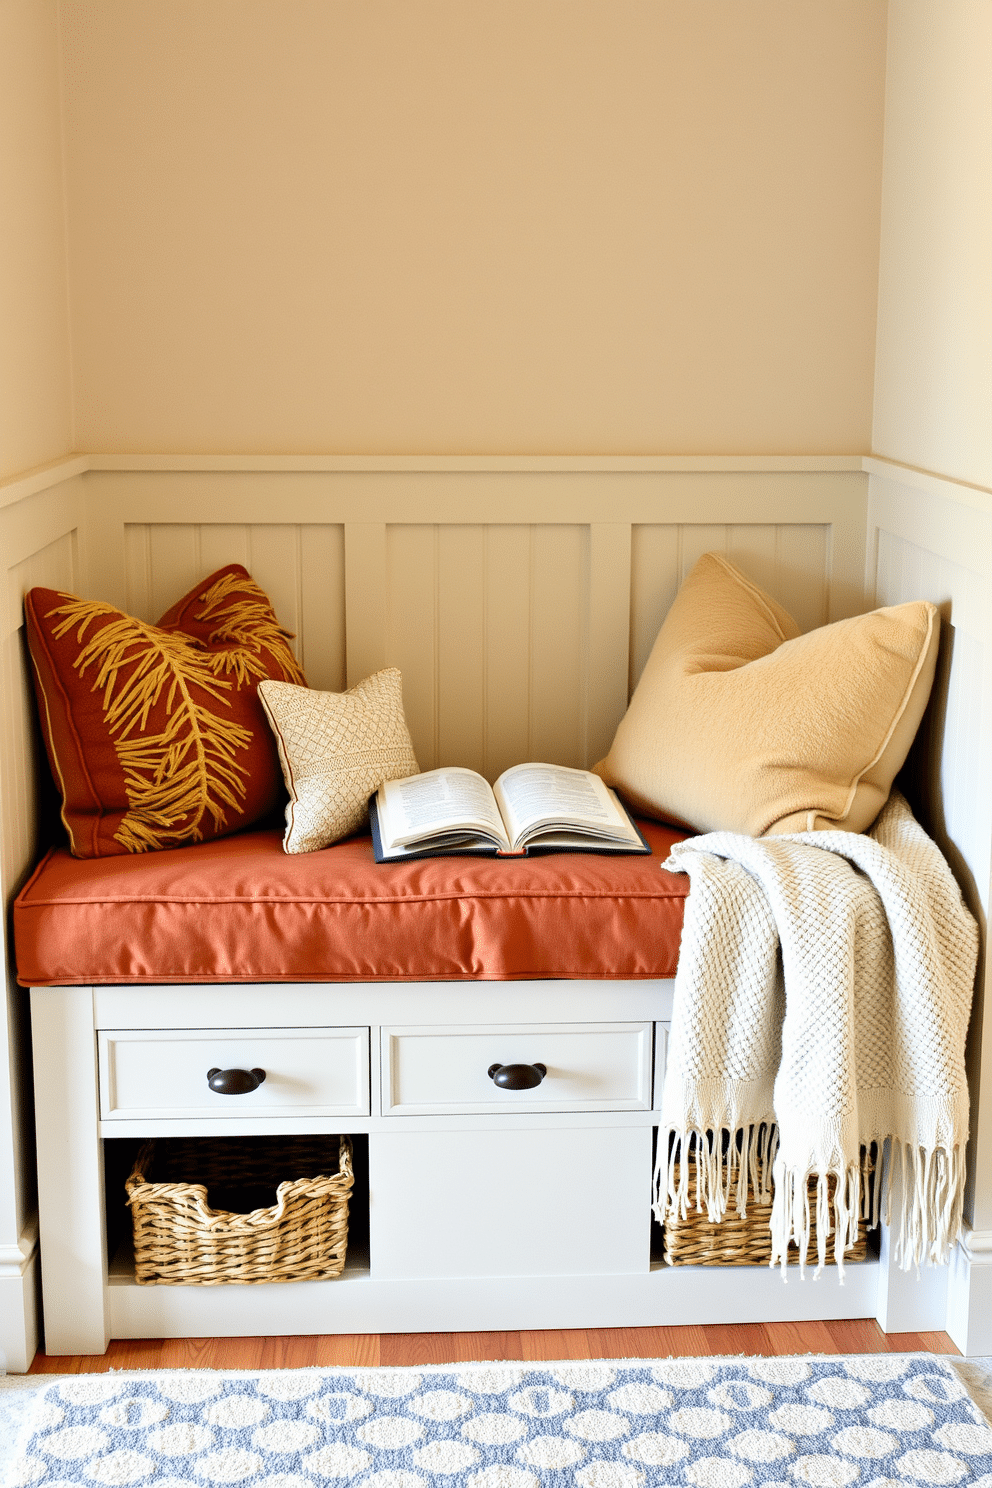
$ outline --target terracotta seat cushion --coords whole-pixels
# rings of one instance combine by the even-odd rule
[[[49,852],[17,898],[14,915],[18,978],[23,985],[54,985],[567,978],[623,980],[674,976],[688,879],[660,870],[672,842],[686,834],[656,822],[639,823],[652,849],[651,857],[563,854],[508,860],[454,857],[377,865],[368,837],[353,838],[311,855],[285,854],[278,830],[259,830],[136,857],[77,860],[62,848]]]

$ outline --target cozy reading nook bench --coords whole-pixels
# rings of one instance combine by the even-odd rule
[[[100,1352],[108,1337],[635,1325],[874,1316],[892,1330],[944,1326],[947,1272],[924,1270],[922,1281],[894,1269],[884,1231],[880,1254],[813,1282],[759,1268],[664,1267],[650,1210],[653,1150],[685,881],[658,871],[674,831],[643,821],[652,857],[374,863],[366,837],[296,858],[281,851],[274,827],[131,857],[74,860],[57,848],[27,880],[18,911],[20,978],[31,990],[46,1347],[53,1353]],[[694,555],[724,543],[810,627],[866,607],[861,577],[866,523],[876,532],[870,599],[942,598],[943,571],[893,567],[892,553],[923,534],[880,487],[870,526],[863,471],[824,466],[817,473],[709,475],[681,496],[664,474],[586,472],[563,500],[556,476],[507,474],[490,504],[470,471],[444,520],[447,470],[430,494],[401,472],[313,491],[289,477],[206,473],[191,484],[185,512],[169,474],[79,470],[43,491],[23,539],[17,597],[33,584],[102,596],[148,618],[216,563],[243,556],[292,629],[311,684],[337,690],[391,663],[402,667],[408,718],[422,767],[462,760],[490,777],[522,757],[587,765],[604,755],[660,621]],[[244,1287],[137,1286],[126,1242],[122,1179],[143,1138],[349,1133],[357,1155],[351,1245],[344,1273],[334,1281]],[[19,767],[28,781],[36,769],[21,655],[8,654]],[[266,1070],[266,1080],[236,1096],[208,1088],[212,1069]],[[501,1089],[489,1074],[496,1064],[546,1069],[536,1084]],[[34,867],[35,818],[21,805],[20,863]],[[728,526],[746,494],[757,526]],[[969,819],[955,831],[976,864]],[[468,514],[464,489],[475,481],[481,503]],[[327,877],[347,862],[347,892]],[[516,577],[529,573],[526,605]]]

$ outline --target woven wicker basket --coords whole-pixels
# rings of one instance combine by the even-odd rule
[[[703,1212],[690,1208],[685,1220],[666,1218],[664,1226],[664,1259],[671,1265],[769,1265],[771,1257],[771,1202],[758,1202],[749,1183],[747,1195],[747,1215],[742,1219],[733,1207],[729,1208],[720,1223],[711,1224]],[[865,1260],[867,1253],[867,1227],[863,1219],[859,1225],[857,1244],[845,1253],[844,1263]],[[810,1246],[807,1263],[816,1264],[817,1233],[815,1215],[816,1179],[812,1178],[809,1185],[810,1202],[813,1207]],[[826,1264],[835,1264],[834,1237],[832,1233],[827,1239]],[[695,1189],[695,1158],[690,1154],[690,1194]],[[798,1249],[789,1245],[789,1264],[798,1264]],[[830,1180],[830,1193],[832,1198],[834,1182]],[[866,1175],[871,1173],[871,1166],[866,1164]],[[678,1182],[679,1163],[674,1171]]]
[[[248,1284],[329,1279],[342,1273],[347,1246],[349,1197],[354,1182],[351,1141],[345,1136],[332,1138],[297,1137],[152,1140],[142,1145],[125,1185],[133,1220],[136,1281],[144,1285],[193,1285]]]

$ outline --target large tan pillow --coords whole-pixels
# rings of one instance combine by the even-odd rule
[[[871,825],[887,798],[921,720],[933,681],[939,635],[937,607],[920,600],[833,623],[802,636],[789,614],[719,554],[703,555],[685,580],[665,620],[607,758],[595,769],[636,808],[650,815],[680,821],[699,831],[727,829],[753,835],[837,828],[860,833]]]
[[[259,683],[258,693],[275,737],[290,800],[286,808],[285,850],[290,853],[313,852],[359,830],[368,821],[367,799],[387,780],[403,778],[420,772],[403,711],[401,672],[389,667],[370,676],[345,693],[322,692],[275,681]]]

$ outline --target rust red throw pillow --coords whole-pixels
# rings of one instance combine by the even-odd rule
[[[198,584],[152,627],[109,605],[45,588],[33,588],[25,598],[26,620],[42,729],[54,777],[63,797],[62,815],[74,856],[88,858],[168,848],[225,835],[258,821],[273,809],[283,794],[278,755],[255,689],[263,678],[306,684],[267,597],[241,565],[228,565]]]

